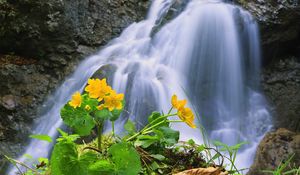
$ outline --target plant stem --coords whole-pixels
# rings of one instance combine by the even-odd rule
[[[114,126],[114,121],[112,121],[112,135],[114,138],[115,134],[115,126],[114,128],[115,124]]]
[[[129,141],[135,138],[141,134],[142,132],[141,131],[137,133],[125,140],[128,141]]]
[[[169,118],[168,117],[177,115],[177,113],[173,113],[175,114],[169,114],[162,116],[159,117],[155,119],[144,127],[141,131],[142,132],[154,123],[155,123],[160,120],[165,118]]]
[[[173,105],[168,112],[167,114],[170,114],[173,108]]]
[[[181,120],[163,120],[150,127],[146,129],[142,132],[144,135],[144,132],[147,132],[152,129],[164,123],[165,122],[170,122],[168,123],[175,122],[184,122]]]
[[[97,147],[98,145],[98,150],[102,151],[101,150],[101,142],[102,136],[103,122],[99,122],[101,123],[97,123],[98,137],[98,144]]]
[[[167,122],[171,123],[180,122],[184,122],[181,120],[170,120]]]
[[[83,148],[83,150],[89,149],[95,151],[99,153],[101,153],[101,151],[93,147],[88,147],[90,146]]]
[[[155,127],[163,123],[164,122],[166,121],[164,120],[148,128],[147,126],[148,126],[148,125],[144,128],[139,132],[135,134],[126,140],[127,141],[129,141],[133,139],[142,134],[143,134],[147,133]]]
[[[149,133],[149,131],[150,131],[154,128],[160,125],[165,122],[166,122],[166,120],[168,117],[177,115],[177,113],[173,114],[169,114],[162,116],[159,117],[154,120],[150,123],[145,126],[141,131],[135,134],[126,140],[127,141],[129,141],[133,139],[142,134]],[[153,125],[152,124],[158,121],[161,120],[163,120]]]

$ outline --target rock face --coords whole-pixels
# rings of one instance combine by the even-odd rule
[[[5,168],[5,164],[3,160],[3,155],[8,155],[14,157],[23,149],[23,146],[33,128],[32,127],[38,116],[40,107],[47,96],[53,92],[64,77],[73,71],[80,60],[93,53],[113,38],[119,35],[122,30],[133,22],[142,20],[145,16],[150,1],[146,0],[67,0],[0,0],[0,99],[0,174],[4,174]]]
[[[264,63],[266,64],[271,62],[283,56],[290,55],[300,55],[300,8],[298,0],[284,1],[286,0],[252,0],[248,1],[242,0],[237,0],[241,5],[252,13],[256,18],[258,22],[260,27],[262,47],[264,58]]]
[[[300,134],[298,133],[292,132],[286,129],[281,128],[274,132],[268,133],[261,142],[258,148],[254,163],[247,175],[266,175],[270,173],[264,173],[260,170],[275,170],[281,162],[287,160],[290,156],[294,154],[293,158],[290,165],[295,168],[298,168],[300,164]],[[285,171],[290,169],[288,167]]]
[[[263,75],[263,88],[273,107],[274,124],[275,128],[283,127],[295,131],[300,132],[300,57],[290,57],[283,59],[268,65],[265,69]]]
[[[256,18],[259,24],[260,30],[264,65],[262,85],[266,95],[273,108],[274,122],[276,128],[284,127],[294,131],[299,131],[300,119],[300,98],[299,93],[300,83],[299,85],[300,77],[299,67],[300,51],[300,6],[298,0],[291,1],[279,0],[249,0],[251,1],[238,0],[237,2],[252,13]]]
[[[0,34],[0,53],[12,52],[24,56],[28,57],[49,59],[54,54],[64,53],[64,55],[71,54],[75,52],[82,53],[86,53],[92,48],[98,47],[105,44],[113,37],[117,36],[121,32],[123,28],[134,22],[143,18],[147,9],[148,1],[130,0],[126,1],[122,0],[51,0],[47,1],[39,0],[0,0],[0,19],[1,23]],[[73,57],[68,58],[73,60]]]

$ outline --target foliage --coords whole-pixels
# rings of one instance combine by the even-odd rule
[[[167,174],[179,172],[188,169],[193,168],[214,166],[225,167],[223,164],[225,158],[231,161],[229,172],[231,174],[237,174],[239,172],[234,165],[238,149],[245,143],[241,143],[233,146],[229,146],[220,142],[214,142],[216,148],[212,148],[207,144],[198,145],[192,140],[185,142],[179,140],[180,135],[179,131],[172,129],[170,124],[176,122],[183,122],[192,128],[198,127],[194,123],[195,116],[190,108],[186,106],[187,100],[178,100],[177,96],[173,95],[171,101],[172,106],[168,113],[153,112],[148,118],[148,124],[138,131],[136,128],[135,123],[129,120],[125,123],[124,128],[127,134],[121,138],[114,134],[114,122],[120,117],[125,105],[124,94],[118,94],[106,83],[106,79],[101,80],[97,79],[89,79],[84,93],[75,92],[69,102],[65,104],[61,110],[61,114],[64,124],[72,128],[75,134],[71,135],[59,129],[60,137],[56,139],[56,143],[52,152],[50,162],[45,159],[40,160],[40,166],[35,168],[31,168],[21,162],[8,158],[14,165],[19,164],[28,168],[26,175],[34,174],[71,175],[110,175]],[[97,137],[91,143],[87,143],[80,144],[80,136],[89,136],[97,127]],[[112,122],[112,134],[103,136],[102,133],[103,124],[108,121]],[[31,138],[39,139],[45,141],[51,142],[53,140],[49,136],[43,135],[31,135]],[[173,116],[178,116],[179,120],[173,120]],[[199,127],[203,132],[203,126]],[[225,156],[228,154],[229,158]]]
[[[111,153],[113,164],[114,162],[116,174],[123,175],[127,175],[138,174],[141,169],[140,155],[139,157],[139,155],[133,146],[125,142],[121,142],[121,143],[114,144],[109,150],[110,155]]]
[[[229,155],[229,158],[227,158],[231,163],[229,171],[230,172],[233,174],[239,172],[239,170],[235,167],[234,163],[236,160],[237,153],[239,149],[240,149],[242,145],[247,144],[247,142],[242,142],[232,146],[228,146],[228,145],[219,141],[214,141],[213,145],[214,144],[221,152],[224,152]],[[218,152],[214,158],[215,159],[222,155],[219,153]]]

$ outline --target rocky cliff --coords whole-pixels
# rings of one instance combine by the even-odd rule
[[[261,170],[274,170],[283,161],[287,160],[290,155],[294,154],[296,155],[292,160],[290,166],[296,165],[296,167],[300,165],[299,157],[300,145],[299,139],[300,133],[300,10],[299,1],[269,0],[252,0],[248,1],[240,0],[239,2],[242,6],[250,11],[257,19],[260,25],[260,30],[264,64],[262,76],[262,87],[267,97],[271,107],[273,115],[274,126],[273,131],[269,133],[264,137],[259,146],[256,155],[255,161],[248,174],[251,175],[262,175]]]
[[[262,48],[263,52],[264,60],[264,65],[268,64],[288,55],[300,55],[300,11],[299,0],[293,0],[289,1],[283,0],[248,0],[250,1],[242,0],[237,0],[239,4],[252,13],[256,18],[258,22],[260,27]]]
[[[97,50],[113,38],[119,35],[123,29],[133,22],[142,20],[146,14],[150,2],[146,0],[52,0],[45,1],[43,0],[0,0],[0,99],[0,174],[4,174],[4,169],[3,154],[15,156],[22,150],[29,134],[33,128],[33,124],[36,120],[39,114],[43,109],[41,105],[47,96],[52,93],[63,79],[75,69],[79,61]]]

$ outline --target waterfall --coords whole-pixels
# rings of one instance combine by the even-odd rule
[[[206,128],[208,136],[213,140],[219,140],[228,144],[235,144],[242,141],[246,141],[250,143],[238,153],[238,167],[242,168],[249,167],[252,163],[256,147],[263,135],[271,127],[271,119],[266,102],[259,86],[260,55],[259,36],[256,22],[248,12],[236,6],[218,1],[191,0],[180,14],[161,26],[160,22],[174,2],[170,0],[153,0],[150,10],[146,19],[140,22],[132,24],[124,30],[120,36],[112,41],[96,54],[87,58],[78,66],[76,70],[47,101],[44,105],[45,113],[40,117],[40,121],[33,134],[47,134],[55,139],[57,133],[56,129],[61,126],[62,122],[59,115],[60,109],[70,98],[75,91],[82,91],[88,78],[104,66],[112,66],[116,68],[111,77],[113,88],[119,93],[125,93],[127,113],[122,115],[116,125],[120,132],[125,121],[129,118],[137,123],[139,127],[146,123],[147,117],[153,110],[166,112],[170,107],[170,99],[172,94],[176,93],[179,97],[188,99],[190,106],[198,116],[195,122],[198,126],[202,125]],[[48,157],[52,146],[51,144],[36,140],[32,140],[24,153],[29,154],[35,158],[42,157]],[[202,142],[200,131],[188,127],[184,124],[175,123],[173,127],[181,131],[181,139],[184,140],[192,138],[198,142]],[[17,171],[12,168],[8,174],[13,174]],[[19,161],[26,161],[24,157],[20,157]]]

